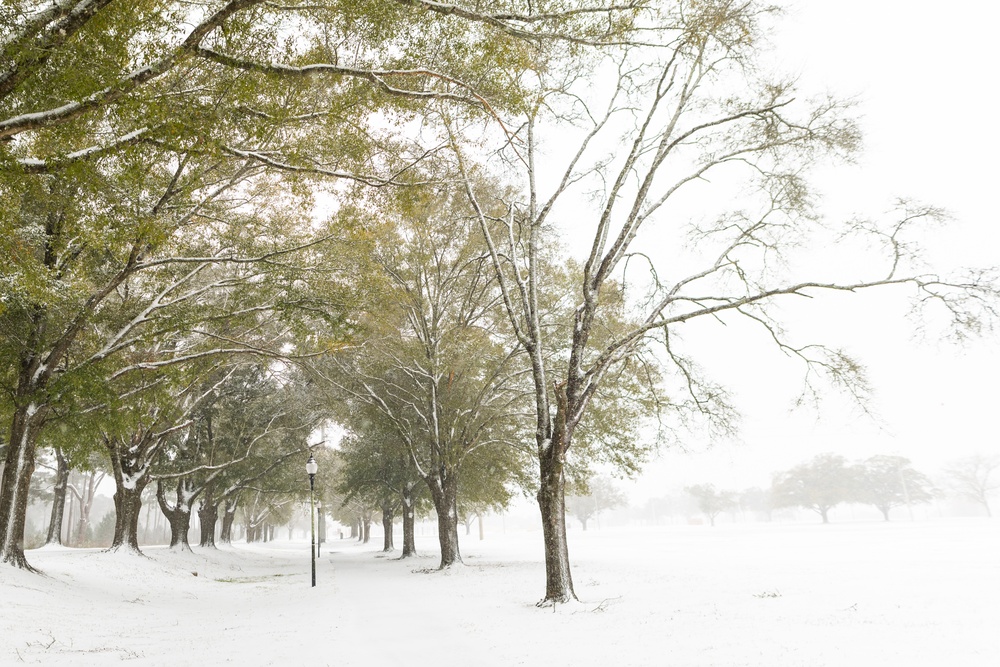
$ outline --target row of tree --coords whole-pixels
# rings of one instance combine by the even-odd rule
[[[816,512],[825,524],[829,522],[829,511],[840,504],[851,503],[874,506],[888,522],[892,508],[930,502],[941,494],[930,478],[915,469],[907,457],[879,455],[851,464],[842,455],[822,454],[810,461],[774,475],[771,487],[767,490],[755,489],[739,492],[718,489],[711,483],[690,486],[685,489],[712,525],[719,514],[738,508],[762,511],[769,517],[773,510],[788,507],[799,507]],[[1000,478],[995,474],[1000,468],[1000,458],[976,455],[952,463],[944,472],[945,480],[954,493],[979,504],[991,516],[990,498],[1000,487]]]
[[[927,272],[910,231],[942,216],[936,208],[905,201],[885,220],[827,225],[814,207],[808,169],[857,150],[860,134],[846,102],[800,94],[789,78],[757,67],[776,8],[758,0],[493,1],[319,0],[302,5],[256,0],[153,0],[125,5],[107,0],[13,0],[0,8],[0,254],[0,415],[8,422],[0,498],[0,561],[24,568],[24,519],[39,450],[77,466],[93,451],[103,452],[116,487],[115,546],[134,550],[143,488],[156,481],[157,502],[182,546],[195,499],[203,503],[203,529],[239,502],[254,522],[302,496],[298,457],[317,426],[334,420],[348,432],[340,454],[321,452],[323,469],[340,475],[338,504],[412,520],[420,488],[438,516],[443,568],[459,561],[458,516],[501,504],[520,487],[536,493],[543,526],[547,604],[574,598],[565,525],[567,484],[585,483],[595,463],[634,473],[655,444],[638,436],[651,421],[663,442],[691,429],[731,432],[736,414],[724,389],[695,363],[705,344],[772,344],[802,369],[808,396],[830,382],[865,400],[863,366],[823,341],[797,341],[779,325],[777,304],[880,287],[903,291],[964,333],[991,319],[997,283],[985,271]],[[838,256],[827,272],[792,251],[810,246]],[[750,341],[728,339],[739,321],[760,332]]]

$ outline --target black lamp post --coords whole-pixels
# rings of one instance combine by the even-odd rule
[[[316,551],[315,528],[314,486],[314,479],[318,469],[318,465],[311,453],[306,465],[306,471],[309,476],[310,486],[310,511],[311,533],[312,544],[311,547],[311,561],[312,587],[316,587]]]

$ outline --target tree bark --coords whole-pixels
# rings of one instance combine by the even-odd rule
[[[426,481],[431,493],[438,521],[438,535],[441,554],[439,569],[444,569],[463,562],[460,554],[458,530],[457,499],[457,486],[458,478],[453,474],[445,477],[428,477]]]
[[[415,546],[415,500],[412,486],[407,486],[403,491],[401,495],[402,502],[403,546],[401,558],[406,558],[416,556],[417,554]]]
[[[60,448],[56,447],[55,452],[57,465],[55,481],[53,492],[53,499],[49,525],[46,540],[47,545],[51,544],[62,545],[62,529],[69,475],[70,471],[67,461]]]
[[[200,537],[199,546],[205,548],[216,548],[215,539],[215,530],[218,519],[218,504],[207,498],[202,503],[198,511],[200,523]]]
[[[191,514],[191,506],[181,498],[183,486],[183,481],[178,483],[177,500],[176,504],[171,507],[166,499],[161,481],[157,483],[157,499],[161,510],[168,521],[171,533],[169,546],[170,550],[191,551],[188,537],[189,533]]]
[[[138,543],[138,523],[142,506],[141,495],[149,479],[144,477],[135,487],[130,487],[119,485],[114,496],[116,515],[115,533],[109,551],[122,550],[141,554]]]
[[[35,458],[37,439],[43,425],[47,408],[28,401],[19,402],[16,398],[0,491],[0,562],[28,570],[35,571],[28,563],[24,554],[24,530],[30,483],[35,467]]]
[[[227,500],[223,514],[222,524],[220,532],[220,542],[224,544],[231,544],[232,540],[232,529],[236,515],[237,503],[234,501]]]
[[[564,603],[576,599],[571,575],[565,519],[566,514],[565,499],[565,474],[563,457],[561,453],[565,449],[562,445],[564,434],[557,430],[552,442],[547,449],[541,447],[539,456],[540,472],[540,486],[537,496],[542,521],[546,572],[546,587],[545,598],[538,603],[539,606],[558,603]]]
[[[383,547],[383,552],[390,552],[394,550],[393,534],[394,510],[391,504],[385,503],[382,508],[382,524],[384,536]]]

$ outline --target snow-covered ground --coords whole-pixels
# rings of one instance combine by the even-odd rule
[[[45,548],[27,553],[45,577],[0,566],[0,664],[62,665],[262,665],[367,666],[658,665],[875,665],[1000,666],[1000,520],[944,520],[890,523],[687,526],[572,531],[571,552],[579,603],[545,609],[534,607],[543,592],[540,535],[536,532],[489,534],[483,542],[469,536],[462,545],[466,566],[438,573],[433,536],[418,538],[424,556],[404,561],[379,553],[378,544],[360,545],[347,539],[326,544],[318,564],[318,587],[309,587],[309,544],[284,541],[183,554],[148,547],[146,560],[91,550]]]

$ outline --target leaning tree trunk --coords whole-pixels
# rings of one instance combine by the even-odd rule
[[[390,552],[394,550],[393,535],[394,509],[390,503],[385,503],[382,507],[382,523],[384,536],[383,547],[383,552]]]
[[[407,486],[402,493],[402,501],[403,515],[402,519],[403,527],[403,546],[401,558],[407,558],[417,555],[415,544],[415,501],[412,484]]]
[[[61,537],[69,475],[70,471],[67,461],[60,448],[56,447],[55,451],[57,465],[55,483],[53,491],[53,500],[46,540],[46,544],[62,545],[62,537]]]
[[[35,467],[35,456],[37,440],[45,419],[46,407],[27,401],[19,405],[16,395],[9,441],[7,447],[0,494],[0,562],[34,571],[24,556],[24,530],[30,483]]]
[[[571,575],[566,527],[565,484],[564,453],[567,447],[565,430],[557,428],[550,445],[539,449],[540,485],[537,497],[542,521],[546,576],[546,589],[545,598],[538,603],[539,606],[567,602],[576,598]]]
[[[436,512],[438,525],[438,536],[441,553],[440,570],[462,562],[459,546],[458,526],[459,522],[456,509],[458,477],[453,473],[445,476],[443,480],[439,477],[431,477],[426,480],[431,493]]]

